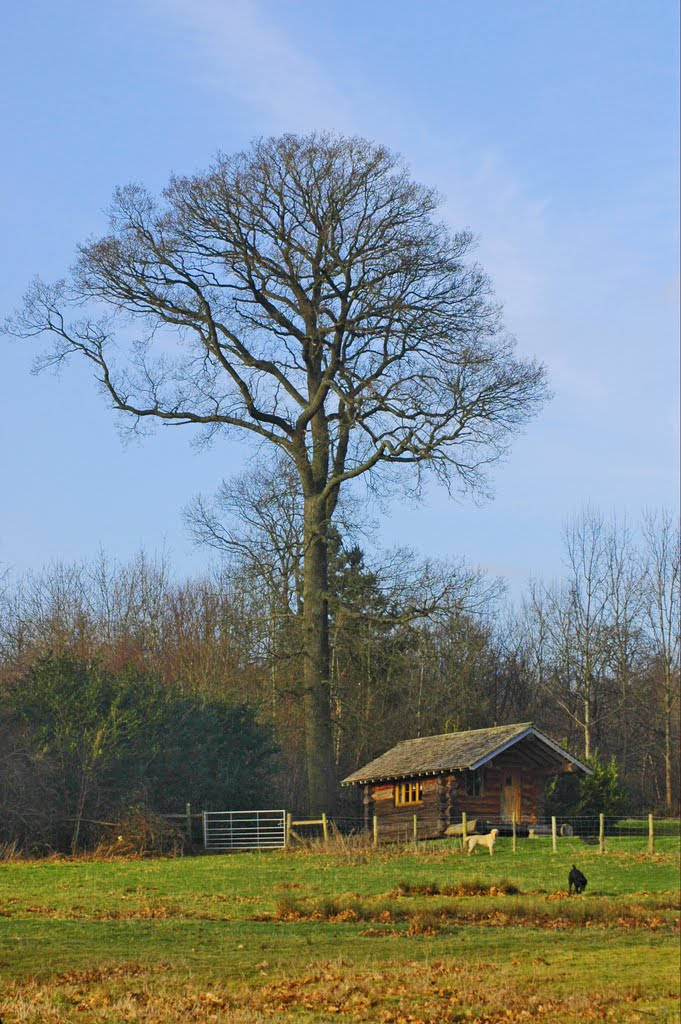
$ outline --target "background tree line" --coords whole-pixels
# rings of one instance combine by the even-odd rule
[[[141,800],[159,811],[180,810],[187,799],[199,806],[245,807],[276,803],[302,811],[307,805],[302,659],[303,651],[297,494],[274,468],[223,485],[214,501],[197,500],[186,514],[198,539],[211,542],[221,553],[210,573],[200,579],[176,581],[166,558],[141,555],[122,565],[103,556],[77,565],[58,564],[6,583],[0,611],[1,758],[0,808],[5,834],[74,848],[88,838],[88,821],[110,816],[122,805]],[[336,780],[405,737],[530,720],[579,755],[615,763],[633,809],[678,812],[679,604],[679,529],[668,513],[648,513],[635,529],[587,509],[564,528],[564,576],[556,582],[533,581],[519,604],[509,601],[503,583],[456,561],[433,562],[406,548],[370,557],[358,538],[358,509],[346,509],[331,537],[329,564],[331,750]],[[355,813],[351,794],[338,792],[334,809]]]

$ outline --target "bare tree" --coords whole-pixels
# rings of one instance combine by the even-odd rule
[[[654,662],[662,689],[665,750],[665,802],[667,813],[671,814],[673,809],[672,763],[673,759],[673,732],[675,721],[675,710],[679,702],[680,682],[681,624],[681,532],[678,524],[668,512],[649,512],[644,516],[643,525],[645,577],[645,603]]]
[[[338,759],[344,756],[348,770],[377,755],[389,742],[442,729],[442,724],[464,716],[462,680],[473,659],[465,667],[453,657],[448,663],[444,649],[454,632],[469,635],[459,643],[458,653],[470,654],[477,641],[467,642],[476,631],[472,620],[483,618],[501,594],[501,583],[459,561],[423,559],[411,549],[400,548],[368,561],[359,547],[341,548],[334,560],[332,593],[332,679],[334,740]],[[478,710],[482,714],[484,681],[478,677],[471,687]]]
[[[327,572],[328,531],[344,482],[383,468],[406,466],[432,471],[451,487],[484,487],[486,468],[506,452],[511,435],[535,413],[546,396],[543,367],[517,358],[483,270],[466,260],[474,243],[469,231],[453,234],[435,217],[441,200],[435,192],[412,181],[402,161],[385,148],[361,139],[312,134],[260,140],[248,151],[231,156],[219,155],[207,173],[171,179],[160,203],[138,184],[116,190],[112,206],[110,234],[81,246],[71,278],[51,286],[35,281],[7,330],[23,338],[49,332],[57,342],[41,365],[59,364],[72,353],[85,357],[113,407],[129,415],[134,426],[153,420],[202,428],[208,438],[235,428],[280,449],[296,468],[304,498],[304,570],[303,593],[305,717],[310,806],[331,806],[335,793],[330,720]],[[83,311],[70,321],[68,310]]]
[[[266,588],[275,614],[283,615],[302,611],[303,595],[303,541],[304,525],[303,504],[299,478],[294,465],[282,456],[271,469],[263,465],[223,482],[211,502],[198,495],[185,510],[184,518],[196,542],[211,547],[221,554],[234,557]]]
[[[607,612],[611,595],[604,521],[596,511],[587,509],[568,523],[563,532],[566,577],[558,584],[546,585],[534,582],[530,593],[531,611],[535,632],[535,664],[542,669],[537,678],[539,685],[549,689],[554,700],[580,732],[586,757],[595,752],[596,729],[610,711],[603,697],[609,661],[609,641],[607,629]]]
[[[212,548],[225,558],[236,559],[241,571],[247,572],[267,593],[275,615],[303,614],[304,525],[304,500],[299,476],[294,465],[286,456],[280,455],[272,464],[262,460],[252,469],[223,481],[212,499],[199,495],[184,509],[184,519],[196,543]],[[344,539],[370,535],[373,530],[366,503],[355,494],[350,501],[340,495],[334,515],[334,523]]]
[[[643,604],[640,557],[625,519],[621,524],[615,518],[607,531],[604,542],[607,578],[608,602],[605,611],[610,672],[612,679],[612,691],[608,699],[610,714],[617,722],[617,751],[619,764],[624,777],[629,773],[636,734],[640,731],[642,716],[641,667],[643,660],[643,639],[642,618]]]

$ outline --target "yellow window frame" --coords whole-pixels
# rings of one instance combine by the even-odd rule
[[[399,783],[394,785],[394,804],[396,807],[405,806],[422,803],[423,799],[423,784],[421,780]]]

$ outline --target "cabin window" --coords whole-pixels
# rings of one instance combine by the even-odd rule
[[[468,796],[480,796],[484,794],[485,771],[483,767],[467,773],[466,786],[466,792]]]
[[[394,786],[394,802],[395,806],[401,806],[423,802],[423,786],[421,781],[415,781],[413,782],[399,783]]]

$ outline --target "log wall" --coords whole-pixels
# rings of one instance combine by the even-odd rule
[[[466,772],[423,778],[423,802],[396,807],[394,803],[394,783],[367,784],[364,788],[365,823],[369,828],[374,814],[378,819],[379,836],[384,839],[407,841],[413,838],[413,818],[417,816],[418,838],[431,838],[443,834],[447,826],[459,822],[464,811],[470,820],[477,817],[494,822],[499,820],[501,815],[501,795],[505,777],[515,772],[519,775],[521,791],[521,821],[532,825],[543,813],[543,795],[549,772],[528,761],[521,751],[511,749],[495,758],[485,766],[484,791],[478,796],[469,796],[466,791]]]
[[[379,837],[386,839],[407,841],[413,837],[413,817],[417,814],[418,838],[427,838],[437,836],[443,831],[442,822],[446,813],[446,780],[444,786],[440,778],[434,777],[423,779],[423,798],[421,802],[394,807],[394,787],[391,782],[365,786],[370,792],[371,813],[378,818]]]

